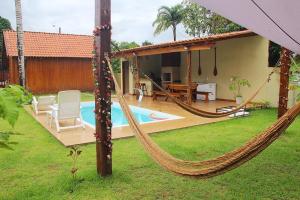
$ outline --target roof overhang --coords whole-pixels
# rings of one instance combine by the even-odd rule
[[[245,27],[254,32],[299,54],[300,54],[300,24],[297,19],[300,19],[300,0],[290,0],[288,1],[280,0],[209,0],[191,0],[205,7]]]
[[[244,37],[255,36],[256,34],[248,30],[244,30],[246,31],[240,31],[236,32],[213,35],[201,38],[196,38],[188,40],[177,41],[175,42],[163,43],[154,45],[144,46],[136,48],[128,49],[117,52],[113,52],[112,55],[114,57],[124,57],[143,56],[156,55],[168,53],[180,52],[193,51],[204,50],[208,50],[215,46],[215,45],[217,41]]]

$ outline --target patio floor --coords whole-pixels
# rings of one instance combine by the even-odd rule
[[[129,104],[146,108],[153,110],[167,113],[183,117],[182,119],[173,120],[169,121],[155,122],[155,126],[151,123],[141,125],[142,129],[147,133],[153,133],[175,129],[183,128],[198,125],[212,123],[229,119],[230,118],[226,117],[215,119],[209,119],[196,116],[184,110],[175,104],[171,102],[167,102],[160,100],[156,101],[152,101],[152,98],[146,96],[140,104],[136,101],[134,96],[129,95],[125,97],[128,100]],[[31,105],[24,108],[45,128],[58,140],[65,146],[70,146],[80,144],[85,144],[95,142],[94,132],[96,131],[93,128],[86,126],[85,130],[81,128],[65,130],[57,133],[54,125],[51,129],[47,122],[46,115],[42,114],[37,116],[32,112]],[[203,109],[203,110],[215,112],[216,108],[221,107],[232,105],[236,105],[234,102],[220,101],[212,101],[208,102],[198,101],[194,103],[193,102],[193,106]],[[118,139],[125,138],[134,136],[134,134],[131,130],[129,126],[123,127],[117,127],[112,129],[112,139]],[[117,101],[117,99],[113,99],[113,101]]]

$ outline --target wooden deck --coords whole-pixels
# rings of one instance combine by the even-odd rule
[[[150,123],[141,125],[142,129],[147,133],[153,133],[170,130],[188,127],[198,125],[212,123],[222,121],[230,119],[226,117],[217,119],[209,119],[196,116],[184,110],[175,104],[171,102],[159,101],[154,101],[149,97],[145,97],[140,104],[136,101],[134,96],[126,96],[127,99],[130,105],[134,105],[153,110],[167,113],[183,117],[182,119],[158,122]],[[56,132],[55,127],[50,128],[47,122],[46,115],[40,114],[42,115],[35,116],[30,106],[25,107],[25,109],[44,127],[59,141],[65,146],[70,146],[80,144],[84,144],[91,143],[95,142],[94,134],[95,130],[87,126],[85,130],[81,128],[63,131],[59,133]],[[232,102],[220,101],[206,102],[202,101],[198,101],[194,103],[193,102],[193,106],[209,111],[215,112],[215,108],[231,105],[236,105]],[[128,125],[124,127],[117,127],[112,129],[112,139],[118,139],[125,138],[135,136]],[[117,98],[112,100],[117,101]],[[153,124],[155,123],[155,127]]]

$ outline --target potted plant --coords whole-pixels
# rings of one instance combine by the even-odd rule
[[[229,86],[229,90],[233,92],[237,104],[241,104],[243,102],[243,98],[241,92],[241,88],[244,87],[249,87],[251,86],[248,80],[247,79],[243,79],[237,76],[232,76],[230,80],[231,82]]]

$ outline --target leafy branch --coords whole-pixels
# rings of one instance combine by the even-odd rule
[[[290,68],[291,73],[290,80],[290,84],[289,88],[292,90],[297,91],[299,91],[299,92],[296,97],[299,102],[300,98],[300,62],[299,59],[300,61],[299,57],[297,61],[297,58],[292,58],[291,61],[292,59],[291,70]]]
[[[19,115],[19,109],[22,105],[27,104],[31,102],[32,96],[30,93],[20,86],[14,85],[9,85],[8,87],[0,89],[0,119],[7,121],[12,128],[14,128],[16,122],[17,122]],[[3,148],[12,150],[13,149],[9,146],[12,144],[16,144],[12,142],[8,142],[11,135],[19,135],[18,133],[11,131],[0,131],[0,148]]]

